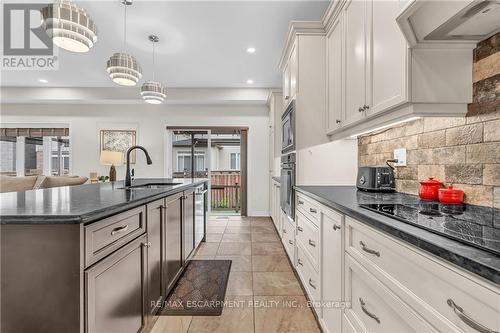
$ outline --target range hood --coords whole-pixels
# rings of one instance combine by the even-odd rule
[[[500,31],[500,0],[475,0],[477,1],[465,0],[460,1],[454,0],[410,0],[397,18],[397,22],[411,47],[437,47],[446,45],[447,47],[456,46],[465,46],[474,47],[479,41],[483,40]]]

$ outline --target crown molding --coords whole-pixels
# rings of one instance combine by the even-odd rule
[[[266,104],[269,106],[270,106],[272,97],[275,95],[282,95],[282,89],[278,88],[274,89],[272,89],[270,90],[268,95]]]
[[[279,69],[282,71],[291,51],[294,41],[296,36],[303,35],[325,35],[326,33],[322,21],[290,21],[286,41],[285,46],[282,53],[279,64]]]

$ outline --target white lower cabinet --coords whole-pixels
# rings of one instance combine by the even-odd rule
[[[379,281],[360,264],[350,256],[346,254],[345,261],[345,284],[346,300],[351,303],[351,307],[345,310],[347,316],[351,322],[354,322],[366,332],[378,332],[382,333],[397,332],[433,332],[437,331],[433,327],[426,323],[423,319]]]
[[[321,263],[322,281],[322,298],[323,305],[321,322],[324,329],[327,333],[341,332],[342,322],[342,308],[338,306],[343,300],[342,290],[343,270],[343,248],[342,244],[343,222],[343,215],[323,208],[321,212],[322,243],[322,265]]]
[[[297,210],[295,225],[287,217],[282,218],[284,225],[283,241],[309,299],[313,302],[315,311],[323,331],[327,333],[340,332],[378,332],[382,333],[423,332],[500,332],[500,288],[464,270],[398,239],[345,215],[328,208],[300,192],[297,197],[302,203]],[[310,239],[314,241],[318,249],[318,261],[314,262],[314,252],[308,249]],[[336,302],[348,302],[346,308],[331,306]],[[317,214],[308,214],[311,207],[317,210]]]

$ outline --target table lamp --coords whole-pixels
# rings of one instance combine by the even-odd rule
[[[123,164],[123,153],[121,152],[112,151],[106,150],[102,150],[104,151],[101,151],[100,159],[100,163],[104,165],[111,165],[110,169],[109,178],[110,181],[116,181],[116,171],[115,164],[119,165]]]

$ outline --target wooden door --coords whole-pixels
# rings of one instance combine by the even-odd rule
[[[359,1],[351,0],[345,6],[343,12],[344,15],[345,41],[344,45],[345,49],[344,55],[345,63],[345,105],[343,125],[347,125],[360,120],[366,115],[362,107],[365,105],[366,83],[367,69],[366,62],[367,58],[366,54],[367,50],[366,45],[366,32],[368,24],[367,19],[368,19],[366,11],[367,5],[367,1]]]
[[[343,93],[343,82],[344,78],[343,71],[343,66],[344,62],[343,57],[343,18],[341,13],[338,19],[333,24],[332,28],[327,37],[327,80],[328,84],[327,99],[328,103],[327,112],[327,123],[326,125],[328,133],[340,127],[342,123],[342,118],[344,102]]]
[[[370,47],[371,89],[367,95],[367,103],[370,107],[367,111],[368,116],[374,114],[384,111],[402,104],[408,101],[408,48],[407,43],[396,21],[396,18],[400,12],[402,5],[402,1],[373,1],[368,3],[371,14],[371,23],[369,31],[370,41]]]
[[[93,266],[85,272],[86,295],[86,333],[112,332],[137,333],[146,325],[144,304],[147,291],[146,266],[146,234],[133,241]]]

